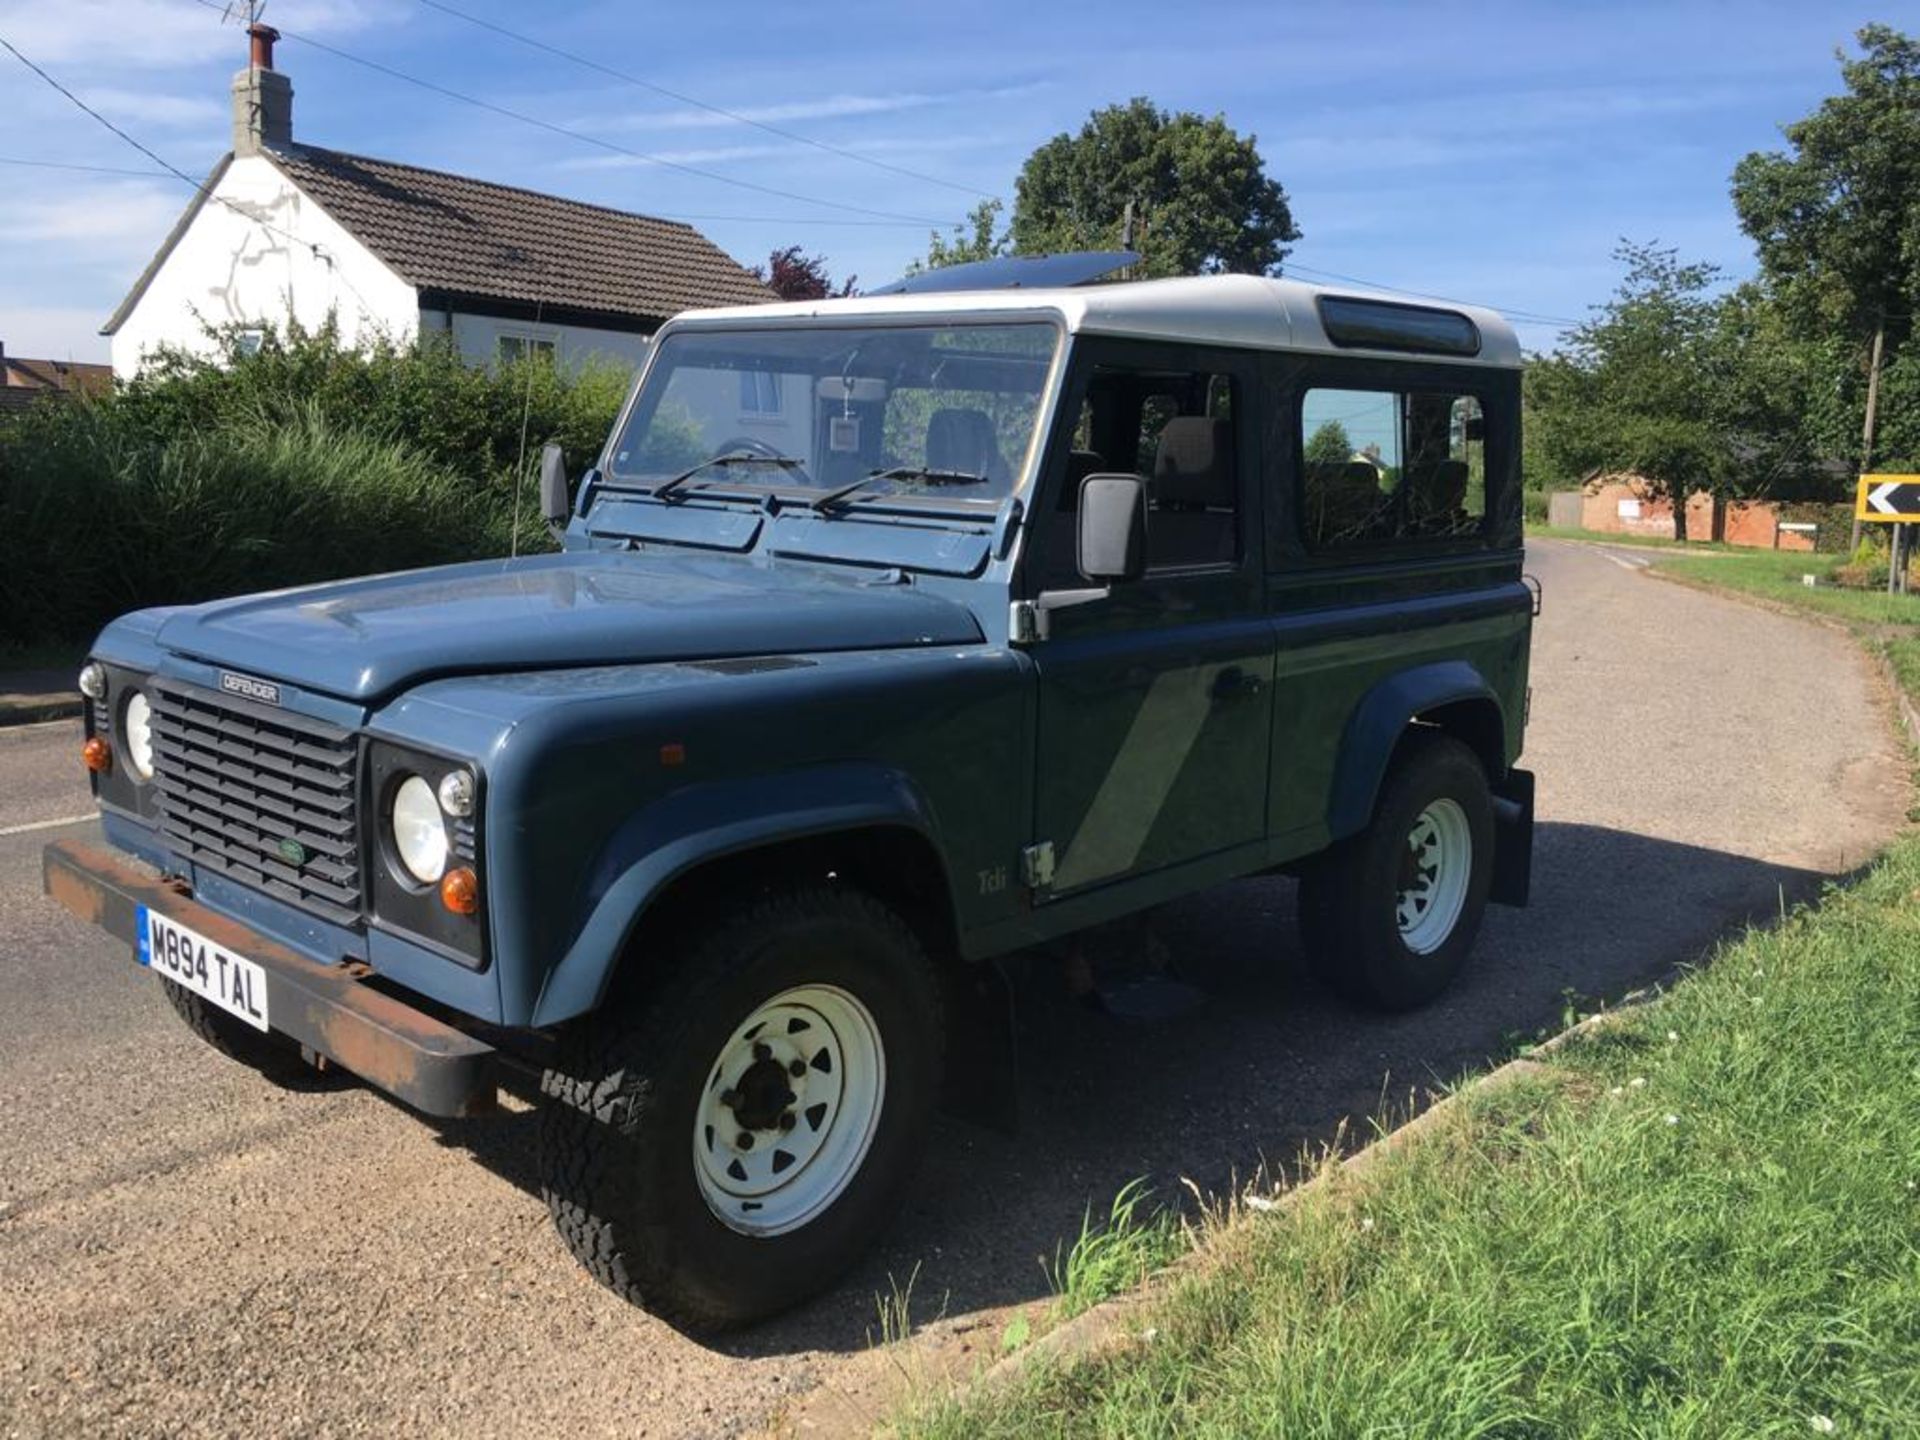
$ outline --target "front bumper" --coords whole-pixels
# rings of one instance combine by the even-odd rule
[[[273,1029],[419,1110],[435,1116],[467,1116],[490,1110],[497,1100],[497,1056],[493,1047],[405,1002],[362,983],[348,969],[319,963],[189,898],[182,889],[136,862],[99,847],[62,839],[43,849],[44,892],[81,918],[135,945],[137,908],[146,905],[259,964],[265,970]]]

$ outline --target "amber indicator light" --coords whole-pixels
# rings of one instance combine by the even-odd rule
[[[440,893],[443,904],[450,912],[469,917],[477,912],[479,898],[477,880],[473,870],[464,866],[447,871],[440,883]]]
[[[110,745],[101,737],[96,736],[87,740],[83,746],[82,753],[83,764],[90,771],[101,774],[108,772],[112,764],[112,755]]]
[[[683,765],[686,759],[686,746],[680,742],[671,742],[661,745],[659,752],[659,763],[665,767],[677,767]]]

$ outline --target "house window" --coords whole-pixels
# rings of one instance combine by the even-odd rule
[[[782,411],[780,375],[773,372],[744,370],[739,372],[740,394],[740,407],[743,413],[752,415],[775,416]]]
[[[530,358],[554,360],[557,345],[553,339],[521,334],[502,333],[497,338],[497,357],[503,363],[512,363]]]

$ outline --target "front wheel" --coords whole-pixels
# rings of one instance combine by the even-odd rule
[[[1303,939],[1317,975],[1348,999],[1385,1010],[1411,1009],[1436,997],[1462,968],[1481,923],[1492,878],[1493,809],[1486,773],[1474,753],[1459,741],[1431,730],[1410,733],[1382,789],[1369,828],[1327,851],[1302,876],[1299,907]]]
[[[590,1272],[623,1297],[691,1329],[712,1330],[759,1319],[815,1294],[843,1272],[890,1217],[921,1149],[939,1086],[942,1031],[938,981],[918,939],[894,913],[863,893],[831,885],[780,891],[710,924],[691,926],[660,983],[590,1020],[569,1038],[543,1085],[542,1172],[548,1206],[561,1236]]]

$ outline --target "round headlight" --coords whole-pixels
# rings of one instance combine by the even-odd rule
[[[409,775],[394,791],[391,812],[391,831],[396,852],[404,867],[415,879],[424,884],[438,882],[445,869],[449,847],[447,834],[433,787],[419,775]]]
[[[97,662],[89,662],[80,669],[77,683],[80,691],[87,699],[100,700],[105,698],[107,691],[107,679],[105,669]]]
[[[438,788],[439,805],[450,817],[466,817],[472,813],[475,798],[474,779],[469,771],[457,769],[448,772],[442,779]]]
[[[150,781],[154,774],[154,756],[151,705],[142,691],[134,690],[129,697],[122,712],[122,736],[129,761],[139,780]]]

